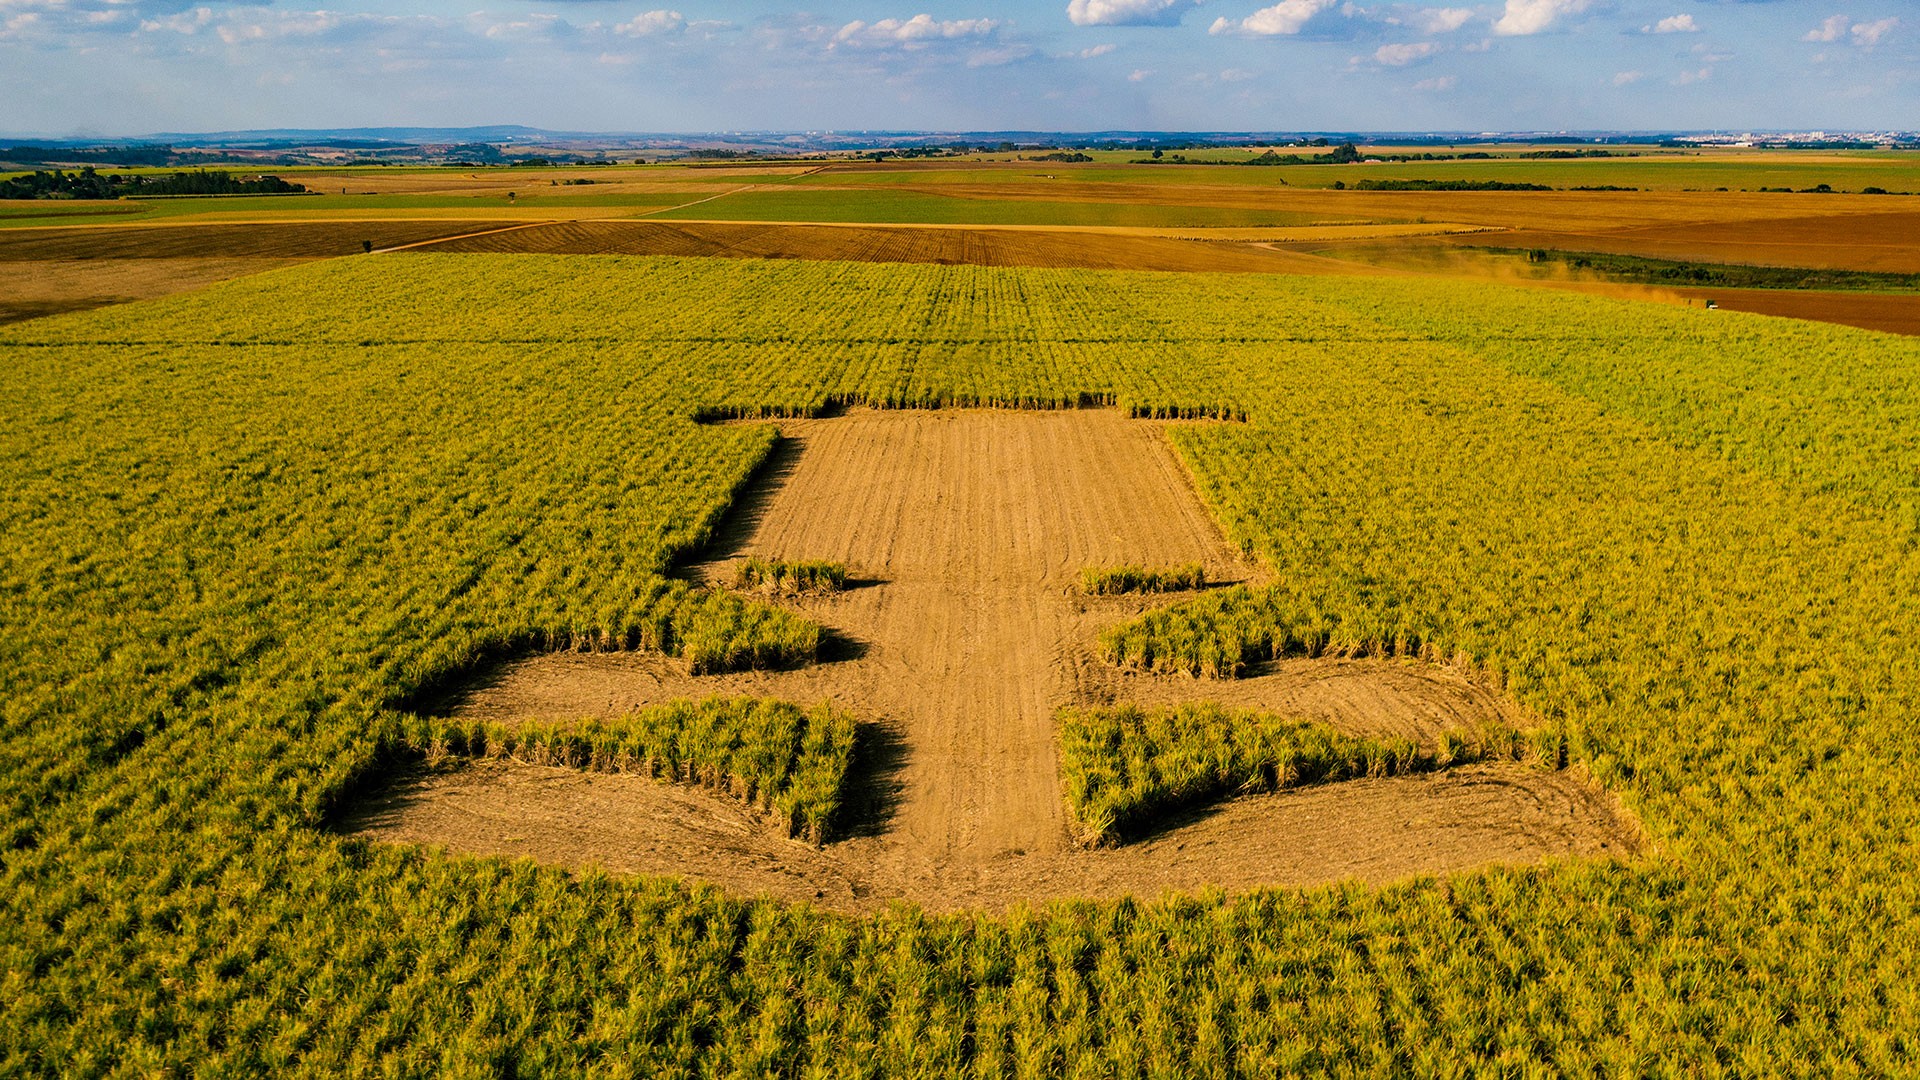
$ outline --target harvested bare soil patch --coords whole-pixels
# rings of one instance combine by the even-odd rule
[[[1519,230],[1502,237],[1502,246],[1600,252],[1703,262],[1920,274],[1920,211],[1849,212],[1756,220],[1704,220],[1608,228]]]
[[[183,258],[38,260],[26,265],[0,262],[0,280],[4,278],[6,297],[0,300],[0,323],[65,312],[94,308],[188,291],[222,281],[292,264],[298,260],[262,258]]]
[[[546,226],[440,242],[418,249],[423,253],[483,252],[507,253],[677,255],[760,259],[783,258],[884,262],[1211,272],[1350,272],[1338,262],[1241,243],[1207,243],[1175,237],[1128,233],[1018,228],[596,220],[559,222]]]
[[[855,411],[840,419],[780,423],[787,438],[772,467],[778,488],[744,502],[721,543],[734,554],[698,569],[712,581],[729,580],[733,558],[826,559],[847,563],[857,581],[844,593],[794,603],[830,628],[843,658],[798,670],[692,677],[682,662],[651,654],[556,654],[506,664],[439,706],[461,718],[505,720],[614,714],[672,698],[738,694],[833,702],[876,724],[881,736],[862,752],[852,836],[816,852],[782,840],[721,799],[641,779],[493,765],[413,780],[366,808],[349,825],[373,836],[642,872],[683,874],[734,888],[859,910],[899,897],[937,908],[1000,907],[1026,899],[1313,882],[1353,876],[1376,880],[1554,855],[1634,851],[1634,829],[1612,800],[1567,774],[1503,765],[1433,777],[1355,782],[1229,803],[1115,851],[1078,851],[1070,840],[1054,745],[1054,712],[1074,703],[1209,701],[1269,707],[1323,720],[1355,733],[1431,736],[1483,720],[1525,721],[1516,707],[1455,671],[1395,661],[1284,661],[1234,683],[1123,673],[1093,654],[1098,630],[1166,599],[1084,597],[1075,586],[1086,565],[1201,563],[1214,583],[1256,576],[1223,541],[1160,429],[1110,412]]]
[[[941,861],[918,871],[876,856],[881,840],[862,836],[816,849],[795,842],[739,805],[697,790],[633,776],[497,762],[410,778],[357,809],[346,828],[384,840],[449,846],[464,851],[624,873],[678,875],[747,896],[765,896],[859,914],[902,899],[936,911],[994,910],[1055,899],[1145,897],[1207,888],[1300,887],[1352,879],[1376,885],[1415,876],[1565,857],[1619,857],[1634,853],[1633,826],[1612,800],[1571,771],[1548,772],[1513,763],[1475,766],[1433,775],[1361,780],[1243,798],[1174,820],[1152,837],[1120,847],[1086,850],[1005,851],[984,859]]]
[[[1892,333],[1920,335],[1920,295],[1910,294],[1789,290],[1681,288],[1676,290],[1683,297],[1699,301],[1713,300],[1721,309],[1832,323]]]
[[[362,253],[366,241],[377,249],[512,225],[513,221],[451,220],[358,220],[350,221],[292,221],[273,223],[214,223],[179,225],[70,226],[0,230],[0,262],[107,259],[247,258],[294,259],[323,258]]]

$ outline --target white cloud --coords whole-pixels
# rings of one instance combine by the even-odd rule
[[[1850,20],[1846,15],[1834,15],[1823,21],[1819,26],[1803,35],[1803,41],[1829,43],[1837,41],[1846,33]]]
[[[483,32],[488,39],[530,39],[537,40],[549,38],[558,33],[570,33],[573,28],[557,16],[549,14],[531,14],[522,19],[488,25]]]
[[[1508,36],[1528,36],[1546,31],[1564,16],[1582,13],[1591,6],[1593,0],[1506,0],[1504,14],[1493,23],[1496,34]]]
[[[1105,43],[1078,51],[1077,55],[1083,59],[1091,59],[1106,55],[1116,51],[1117,45],[1110,43]]]
[[[669,10],[655,10],[639,14],[629,21],[616,25],[613,29],[616,34],[635,37],[645,37],[684,31],[687,27],[687,21],[680,12]]]
[[[1475,12],[1469,8],[1428,8],[1419,10],[1403,18],[1389,20],[1403,23],[1421,34],[1434,35],[1455,32],[1473,19]]]
[[[1623,87],[1640,81],[1645,78],[1645,73],[1639,70],[1619,71],[1611,78],[1612,85],[1616,87]]]
[[[1641,33],[1648,34],[1695,33],[1701,31],[1692,15],[1683,13],[1664,18],[1655,23],[1641,27]]]
[[[1372,58],[1379,64],[1386,66],[1400,67],[1431,58],[1440,51],[1440,47],[1431,41],[1419,43],[1397,43],[1384,45],[1375,50]]]
[[[1142,83],[1152,76],[1155,72],[1150,69],[1136,69],[1127,76],[1128,82],[1138,83]]]
[[[1836,14],[1822,21],[1820,25],[1803,35],[1802,40],[1817,43],[1835,43],[1848,38],[1854,45],[1865,48],[1876,46],[1900,25],[1899,17],[1889,17],[1870,22],[1855,23],[1845,14]]]
[[[829,47],[845,46],[859,48],[919,48],[933,42],[984,38],[992,34],[999,24],[996,19],[936,20],[926,13],[904,20],[891,18],[872,23],[855,20],[844,25],[835,35]]]
[[[1415,83],[1412,88],[1415,92],[1432,93],[1443,93],[1453,90],[1457,84],[1457,77],[1449,75],[1421,80]]]
[[[1856,24],[1851,27],[1850,32],[1854,44],[1865,47],[1873,47],[1898,27],[1901,20],[1897,17],[1888,17],[1873,22]]]
[[[1714,69],[1709,66],[1690,71],[1685,71],[1672,80],[1674,86],[1685,86],[1707,81],[1712,77]]]
[[[1187,10],[1204,0],[1070,0],[1067,9],[1068,19],[1076,26],[1119,25],[1176,25]]]
[[[1277,4],[1257,11],[1237,22],[1222,17],[1217,19],[1210,28],[1210,34],[1240,34],[1256,36],[1298,35],[1313,18],[1336,5],[1340,0],[1282,0]]]
[[[139,29],[145,33],[168,32],[191,34],[208,25],[212,20],[214,14],[210,8],[202,7],[193,10],[143,21]]]

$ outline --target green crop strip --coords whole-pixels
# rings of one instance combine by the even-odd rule
[[[1136,566],[1084,568],[1081,577],[1082,590],[1090,595],[1116,595],[1134,593],[1155,593],[1201,589],[1205,584],[1205,570],[1199,563],[1171,568],[1147,568]]]
[[[1409,739],[1380,739],[1345,736],[1326,725],[1249,710],[1228,710],[1216,705],[1191,705],[1147,711],[1132,707],[1064,710],[1059,719],[1060,754],[1065,793],[1083,840],[1096,844],[1122,839],[1164,819],[1165,813],[1235,793],[1270,792],[1312,783],[1428,772],[1496,757],[1515,758],[1526,744],[1517,732],[1494,729],[1471,733],[1444,733],[1431,748]],[[1560,745],[1550,734],[1537,737],[1541,759],[1557,765]]]
[[[1897,1074],[1914,1072],[1920,959],[1920,638],[1920,342],[1846,329],[1464,283],[649,259],[446,256],[359,259],[273,272],[190,295],[0,329],[0,895],[0,1073],[473,1074],[1231,1074],[1499,1072]],[[1231,540],[1265,565],[1271,585],[1205,594],[1137,632],[1159,652],[1191,623],[1227,661],[1272,651],[1427,653],[1474,666],[1530,711],[1645,823],[1658,855],[1630,862],[1495,869],[1396,886],[1194,896],[938,918],[905,907],[855,920],[659,880],[629,880],[342,840],[321,828],[342,797],[423,729],[399,702],[498,649],[626,643],[773,441],[770,425],[700,425],[702,412],[818,411],[834,401],[1218,404],[1247,422],[1173,427],[1170,436]]]
[[[847,571],[844,564],[825,561],[796,561],[749,558],[741,563],[733,579],[736,588],[779,596],[794,596],[838,592],[846,587]]]
[[[640,775],[719,789],[777,817],[791,835],[818,844],[828,837],[840,809],[856,740],[853,719],[823,705],[810,710],[783,702],[717,698],[699,702],[677,702],[638,711],[616,719],[568,723],[464,724],[422,719],[406,726],[397,744],[384,757],[401,762],[419,759],[432,766],[447,758],[500,760]]]

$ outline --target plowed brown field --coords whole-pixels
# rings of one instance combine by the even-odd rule
[[[1291,662],[1234,684],[1123,674],[1092,654],[1097,629],[1142,609],[1143,602],[1080,597],[1073,584],[1084,565],[1202,563],[1216,582],[1254,576],[1224,543],[1158,427],[1107,413],[949,412],[854,413],[839,419],[781,424],[791,441],[780,488],[744,510],[733,537],[741,555],[844,560],[861,583],[841,595],[800,605],[838,635],[845,658],[795,671],[692,677],[680,662],[658,656],[563,654],[512,663],[446,704],[458,716],[501,719],[610,713],[677,697],[736,693],[838,703],[887,732],[864,758],[856,835],[817,851],[783,840],[722,799],[652,781],[502,765],[414,779],[365,807],[349,826],[378,837],[638,872],[680,874],[733,888],[861,911],[900,897],[934,908],[993,907],[1052,896],[1154,895],[1166,889],[1304,884],[1355,876],[1372,880],[1556,855],[1633,851],[1635,829],[1611,800],[1570,775],[1505,765],[1429,777],[1350,783],[1237,802],[1172,823],[1152,839],[1111,851],[1077,851],[1070,840],[1054,748],[1053,714],[1068,703],[1214,701],[1279,707],[1357,731],[1427,736],[1483,718],[1522,719],[1514,707],[1456,672],[1393,662]],[[702,568],[724,577],[731,559]]]
[[[0,262],[63,260],[179,258],[262,258],[285,259],[320,258],[362,253],[365,241],[378,249],[513,225],[515,221],[457,220],[425,220],[288,221],[280,223],[211,223],[179,225],[70,226],[0,230]]]
[[[1716,220],[1558,229],[1521,229],[1499,238],[1501,247],[1589,251],[1685,261],[1920,274],[1920,211],[1858,212],[1858,197],[1849,201],[1855,212],[1812,214],[1768,219]],[[1782,195],[1771,197],[1788,201],[1797,197]]]
[[[899,226],[845,226],[784,223],[682,222],[591,220],[560,222],[540,227],[438,242],[418,249],[425,253],[487,252],[492,253],[612,254],[821,259],[855,261],[1182,271],[1339,273],[1358,271],[1338,261],[1240,243],[1208,243],[1174,237],[1112,232],[975,227]]]
[[[6,286],[0,297],[0,323],[104,306],[191,290],[225,280],[292,264],[292,259],[210,257],[206,258],[165,258],[46,260],[9,268],[0,262],[0,273],[6,274]]]

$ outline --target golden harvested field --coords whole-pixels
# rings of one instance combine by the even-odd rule
[[[1227,547],[1160,428],[1113,412],[941,411],[873,412],[779,425],[789,439],[773,471],[778,487],[749,500],[721,545],[741,548],[700,568],[709,580],[724,581],[738,556],[835,560],[853,568],[857,588],[799,606],[838,639],[839,660],[788,671],[691,676],[684,662],[649,654],[554,654],[512,663],[448,702],[454,720],[503,722],[626,713],[650,704],[717,694],[824,702],[885,726],[884,749],[870,755],[853,802],[863,808],[853,836],[818,851],[797,847],[728,800],[644,780],[495,765],[408,781],[355,812],[349,827],[376,837],[645,873],[679,873],[747,895],[763,893],[861,912],[904,898],[931,909],[996,908],[1059,897],[1117,897],[1202,888],[1374,881],[1566,855],[1627,855],[1639,849],[1637,828],[1615,802],[1574,775],[1505,762],[1442,774],[1345,783],[1242,800],[1217,813],[1180,817],[1142,842],[1094,852],[1075,845],[1061,796],[1053,717],[1064,706],[1215,701],[1311,718],[1350,734],[1434,742],[1443,732],[1471,732],[1488,722],[1528,725],[1524,711],[1455,670],[1405,660],[1286,660],[1232,682],[1124,673],[1095,655],[1097,631],[1143,611],[1139,599],[1082,597],[1074,587],[1082,566],[1202,564],[1211,582],[1248,581],[1261,575]]]

